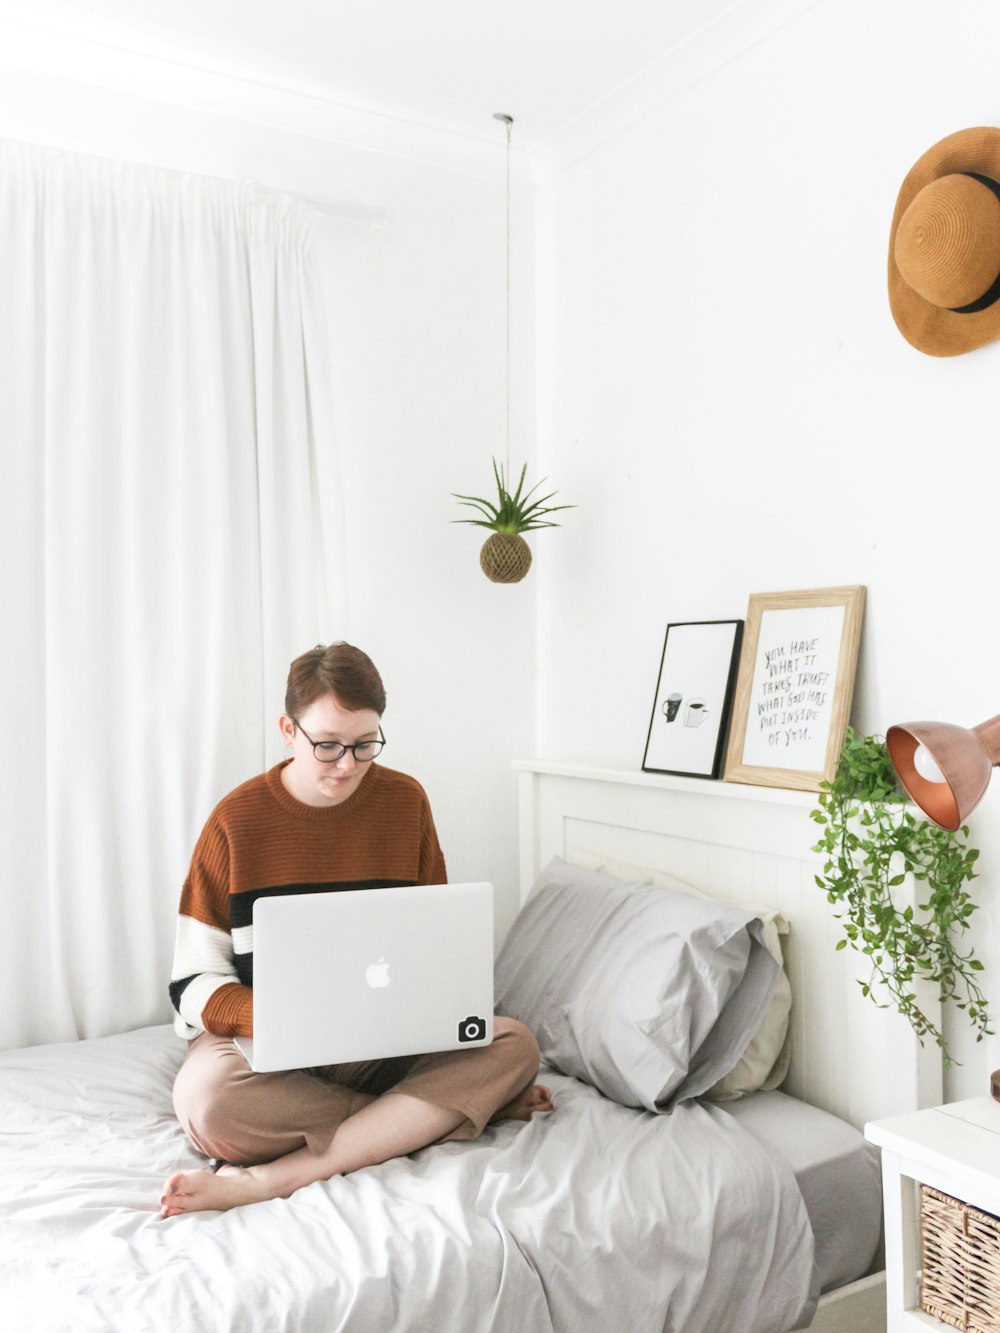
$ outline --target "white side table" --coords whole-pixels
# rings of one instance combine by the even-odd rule
[[[865,1128],[865,1137],[882,1149],[882,1161],[886,1263],[887,1333],[902,1333],[914,1330],[947,1330],[951,1327],[921,1311],[918,1277],[920,1251],[919,1234],[919,1187],[922,1183],[989,1213],[1000,1215],[1000,1104],[987,1096],[869,1123]]]

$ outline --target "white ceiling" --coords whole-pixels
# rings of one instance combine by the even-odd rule
[[[86,81],[88,45],[96,68],[107,58],[143,57],[292,94],[342,108],[485,143],[503,140],[506,130],[492,118],[496,111],[514,116],[513,142],[518,148],[535,149],[641,79],[644,72],[720,19],[751,5],[751,0],[486,0],[0,0],[0,20],[23,28],[26,35],[76,39],[79,76]]]

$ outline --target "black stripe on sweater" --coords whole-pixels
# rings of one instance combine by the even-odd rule
[[[364,889],[375,889],[412,886],[412,881],[406,880],[369,879],[360,881],[291,884],[230,893],[230,917],[232,930],[252,925],[253,916],[253,904],[257,899],[302,894],[350,891]]]
[[[180,1001],[186,989],[200,974],[194,974],[177,981],[173,981],[169,983],[168,991],[171,1002],[175,1010],[180,1014]]]

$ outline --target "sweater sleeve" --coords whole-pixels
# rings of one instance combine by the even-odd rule
[[[447,882],[447,874],[444,856],[440,847],[430,807],[425,796],[421,822],[420,867],[420,876],[419,883],[423,885],[442,884]]]
[[[237,974],[229,915],[229,847],[223,828],[213,815],[199,839],[181,897],[169,994],[176,1012],[175,1028],[180,1035],[191,1038],[206,1030],[222,1036],[252,1035],[252,990],[240,982]]]

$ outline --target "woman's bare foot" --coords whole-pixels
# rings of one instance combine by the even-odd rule
[[[464,1120],[464,1116],[405,1095],[388,1093],[343,1122],[326,1152],[317,1155],[302,1147],[284,1157],[257,1167],[222,1166],[218,1171],[199,1170],[177,1173],[166,1181],[160,1203],[160,1217],[167,1218],[203,1210],[224,1211],[234,1207],[278,1197],[286,1197],[304,1185],[410,1153],[440,1139]],[[526,1121],[534,1114],[554,1110],[551,1091],[543,1085],[533,1083],[498,1111],[492,1120],[512,1119]]]
[[[512,1119],[525,1121],[530,1120],[533,1114],[550,1112],[555,1108],[551,1092],[546,1086],[539,1084],[530,1085],[496,1113],[492,1118],[493,1122]]]
[[[161,1207],[160,1216],[166,1218],[189,1212],[208,1210],[224,1211],[236,1206],[258,1201],[263,1197],[252,1170],[233,1166],[222,1166],[218,1171],[196,1170],[176,1174],[167,1180],[160,1202]]]

